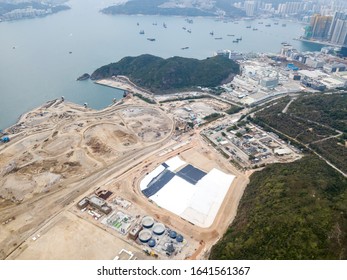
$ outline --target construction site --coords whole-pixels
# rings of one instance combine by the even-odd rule
[[[296,160],[296,152],[289,147],[289,156],[285,145],[270,135],[262,135],[258,128],[252,127],[245,134],[240,128],[243,143],[238,144],[230,130],[225,140],[222,131],[236,123],[243,111],[230,115],[224,112],[233,104],[207,94],[190,92],[168,97],[155,97],[127,83],[125,87],[130,93],[120,101],[100,111],[59,100],[53,100],[21,116],[17,124],[4,131],[9,140],[0,143],[0,218],[0,259],[9,259],[207,259],[211,248],[223,235],[235,217],[239,203],[253,170],[240,168],[222,153],[234,151],[233,144],[248,155],[249,148],[276,144],[279,153],[283,153],[283,160]],[[204,117],[218,113],[219,119],[207,122]],[[111,80],[107,86],[120,86]],[[255,146],[249,137],[257,139]],[[141,93],[140,97],[130,92]]]

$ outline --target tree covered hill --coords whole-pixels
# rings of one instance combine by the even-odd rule
[[[298,161],[287,164],[275,164],[268,166],[263,170],[253,174],[241,200],[236,218],[224,236],[212,249],[210,259],[347,259],[347,179],[341,175],[317,157],[309,155]]]
[[[102,10],[103,13],[108,14],[127,14],[132,15],[136,14],[153,15],[164,15],[168,16],[172,15],[183,16],[214,16],[222,14],[232,17],[246,16],[244,11],[233,6],[234,1],[226,0],[218,0],[207,3],[204,1],[184,1],[162,0],[131,0],[124,3],[116,5],[112,5]]]
[[[146,54],[135,57],[126,57],[115,63],[103,66],[95,71],[91,76],[92,80],[102,79],[118,75],[124,75],[129,77],[134,83],[155,93],[162,93],[169,90],[177,89],[181,89],[199,86],[206,87],[214,87],[219,85],[225,80],[234,75],[239,73],[239,65],[235,62],[220,56],[213,57],[202,60],[194,59],[190,58],[176,57],[165,59],[151,55]]]

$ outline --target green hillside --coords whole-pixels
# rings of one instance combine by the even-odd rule
[[[198,86],[209,87],[214,87],[220,85],[223,81],[233,75],[239,73],[239,65],[235,62],[220,56],[209,58],[202,60],[194,59],[190,58],[176,57],[165,59],[151,55],[146,54],[135,57],[125,57],[118,62],[109,64],[98,69],[91,75],[91,79],[95,80],[110,77],[116,75],[126,75],[136,84],[149,90],[155,93],[161,93],[168,90],[189,88]]]
[[[170,16],[174,15],[179,16],[218,16],[222,12],[227,16],[234,17],[238,17],[245,16],[245,12],[242,10],[234,7],[231,0],[219,0],[211,1],[208,6],[198,1],[191,1],[190,5],[183,7],[179,5],[175,5],[174,1],[171,1],[171,5],[168,0],[131,0],[124,3],[110,6],[102,10],[103,13],[108,14],[120,14],[135,15],[139,14],[150,15],[161,15]]]
[[[282,111],[290,101],[290,97],[283,98],[277,101],[267,108],[256,113],[253,122],[267,129],[270,127],[277,130],[303,144],[309,144],[309,147],[316,151],[322,156],[347,174],[347,92],[341,92],[343,93],[325,94],[319,93],[299,96],[290,105],[287,112],[283,113]]]
[[[347,259],[347,179],[343,177],[324,162],[313,156],[306,156],[299,161],[287,164],[274,164],[267,167],[262,171],[253,174],[241,200],[236,218],[224,236],[212,249],[210,259]]]

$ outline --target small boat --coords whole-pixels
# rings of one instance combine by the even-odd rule
[[[253,31],[257,31],[258,29],[257,28],[253,28]]]
[[[189,49],[189,47],[183,47],[180,49],[184,50]]]
[[[137,26],[139,26],[139,22],[137,22]]]
[[[235,37],[234,36],[236,35],[232,34],[227,34],[227,36]]]
[[[166,28],[167,28],[167,27],[166,23],[163,23],[163,27]]]
[[[214,34],[213,30],[212,32],[211,30],[210,35],[213,36]]]
[[[291,44],[287,43],[283,43],[281,44],[285,47],[291,46]]]
[[[155,26],[157,25],[157,22],[155,22],[153,23],[151,24]]]
[[[186,27],[182,27],[183,30],[186,30]]]
[[[274,25],[278,25],[280,23],[276,22],[275,21]]]
[[[189,33],[193,32],[189,29],[186,31]]]
[[[258,24],[263,24],[263,22],[258,22]]]
[[[231,42],[236,43],[240,42],[238,41],[240,40],[234,40]]]
[[[283,22],[282,27],[286,27],[286,24],[284,23]]]
[[[251,26],[246,26],[246,28],[251,28]]]
[[[238,37],[237,40],[241,41],[242,39],[242,35],[239,39]]]
[[[145,34],[144,30],[142,30],[138,33],[142,35]]]
[[[155,41],[157,39],[153,38],[147,38],[147,40],[151,41]]]
[[[72,51],[69,51],[69,54],[72,54]]]
[[[265,27],[271,27],[271,24],[266,24]]]
[[[224,38],[221,37],[216,37],[215,40],[220,40]]]

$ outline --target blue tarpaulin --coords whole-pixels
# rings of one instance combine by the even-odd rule
[[[172,172],[167,169],[166,169],[154,178],[152,180],[148,185],[148,187],[142,191],[143,193],[146,197],[150,197],[157,193],[160,189],[164,187],[175,175],[176,174]]]
[[[1,141],[5,143],[9,142],[10,140],[11,139],[7,136],[3,136],[5,137],[2,137]]]
[[[206,173],[199,169],[191,165],[188,165],[182,169],[178,172],[175,174],[177,175],[183,179],[194,185],[201,179],[206,175]]]

